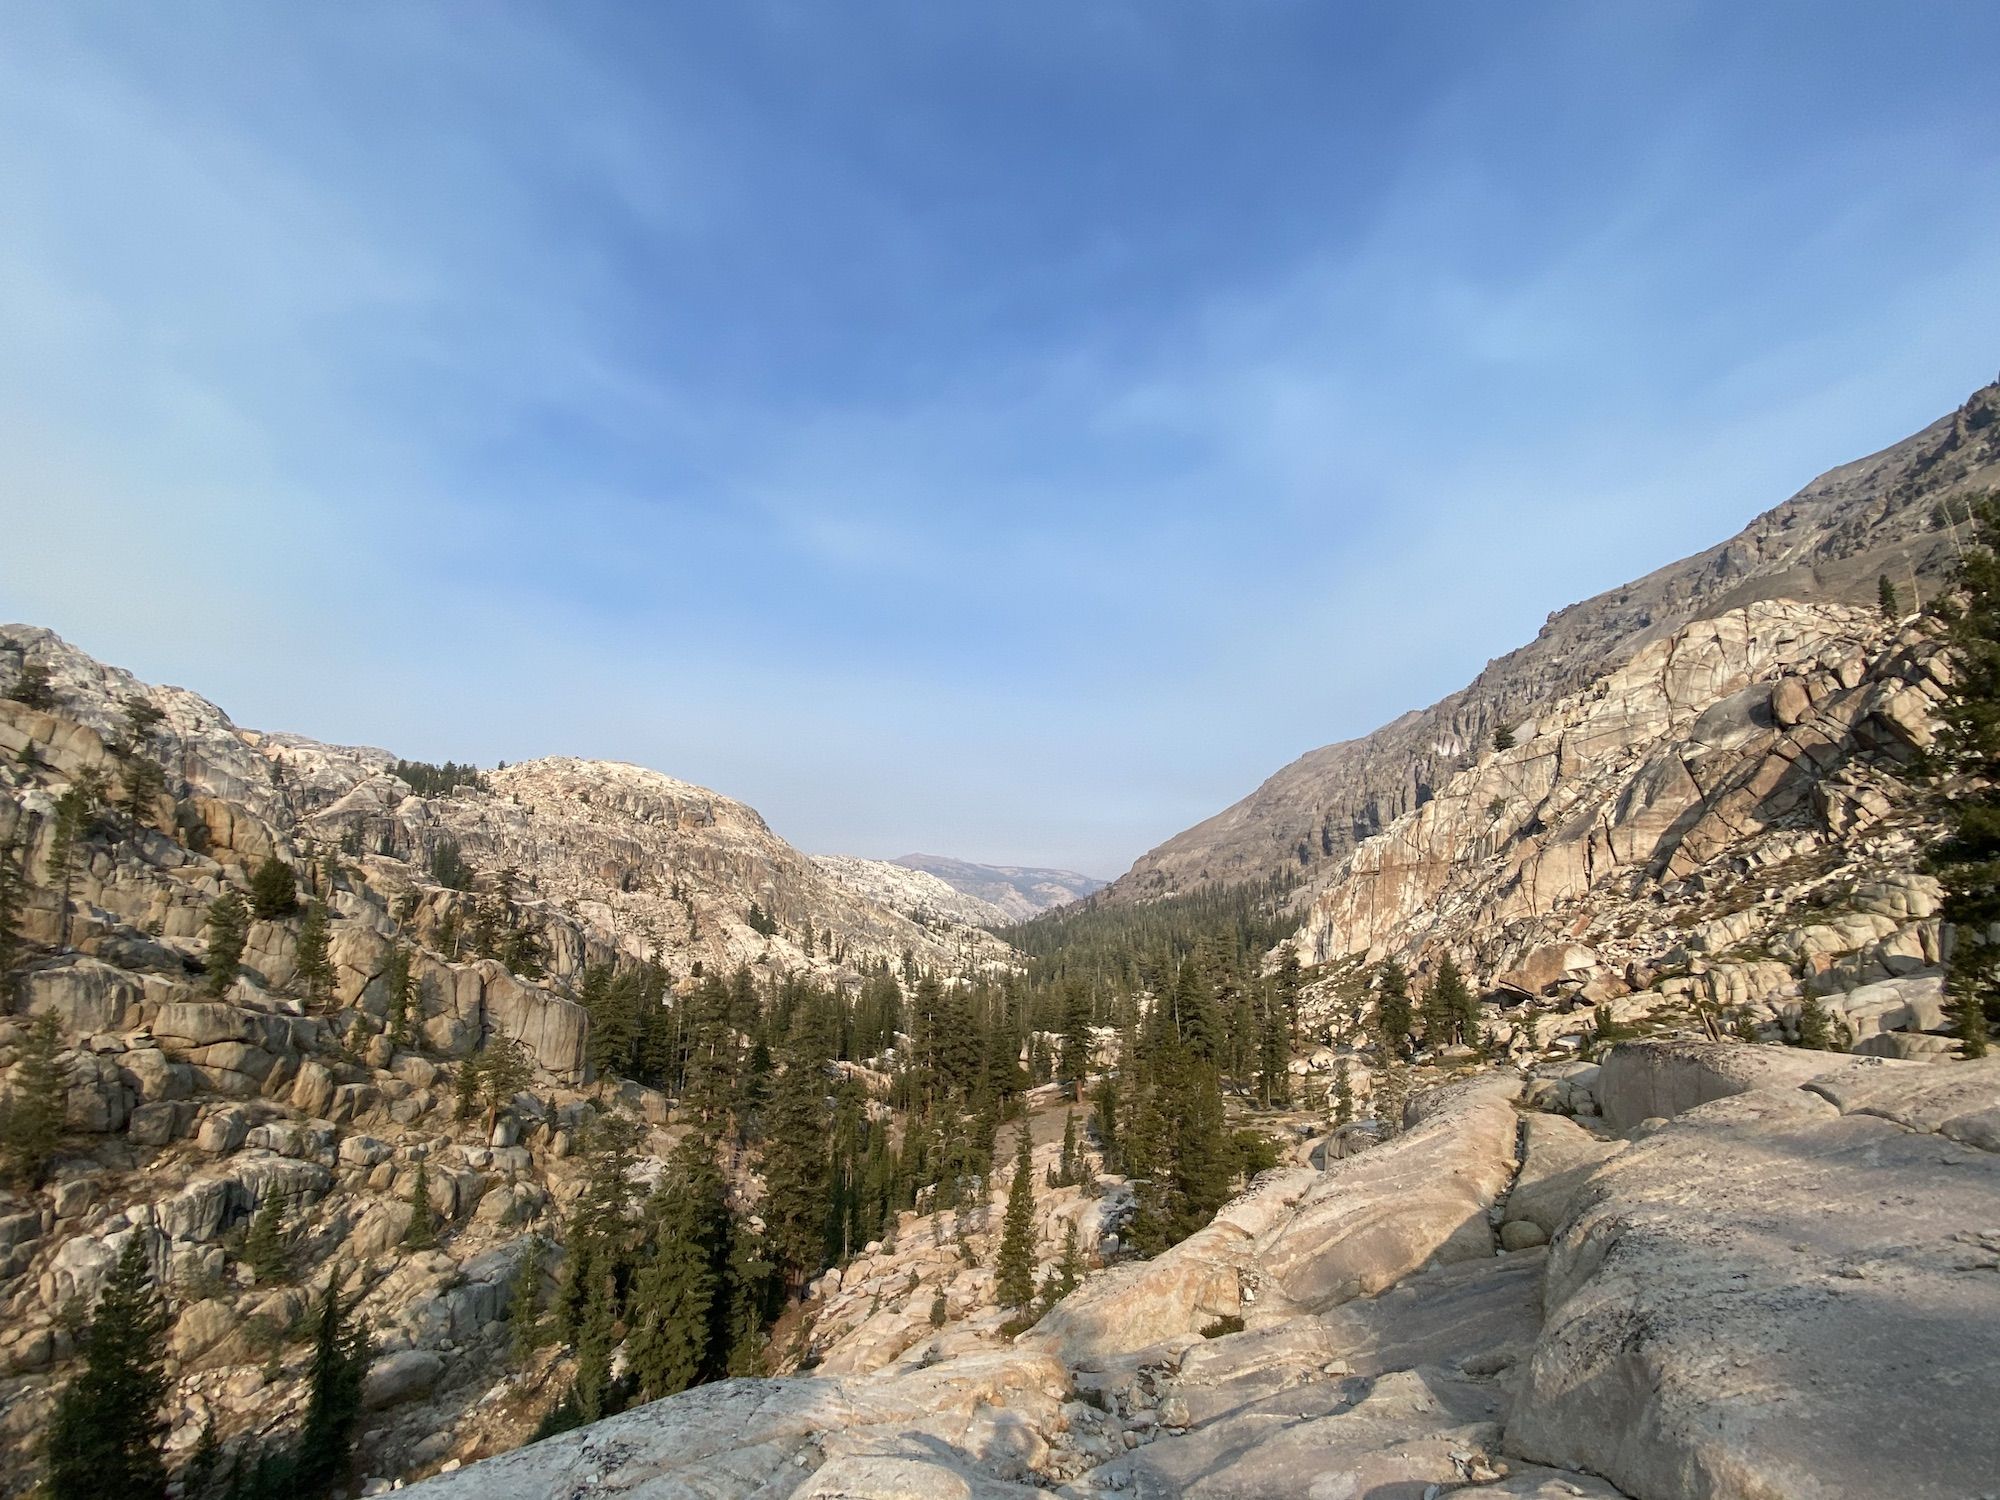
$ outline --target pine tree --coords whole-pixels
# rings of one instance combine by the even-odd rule
[[[1063,1030],[1057,1065],[1058,1075],[1068,1087],[1071,1099],[1081,1101],[1089,1064],[1094,1049],[1089,992],[1080,981],[1072,981],[1065,987],[1063,999]]]
[[[1290,1091],[1288,1030],[1281,1004],[1273,997],[1266,997],[1262,1010],[1258,1042],[1258,1081],[1260,1102],[1264,1108],[1282,1108],[1290,1103]]]
[[[1333,1092],[1334,1116],[1336,1125],[1348,1124],[1354,1117],[1354,1096],[1349,1061],[1343,1057],[1336,1064]]]
[[[26,707],[44,712],[53,711],[57,705],[50,671],[45,664],[28,660],[24,657],[19,671],[6,696]]]
[[[329,952],[329,914],[325,901],[316,896],[308,903],[296,944],[295,970],[300,991],[307,1004],[313,1006],[323,1005],[331,996],[334,978],[334,971]]]
[[[483,1050],[479,1078],[480,1099],[486,1109],[486,1129],[490,1136],[497,1123],[500,1112],[533,1082],[533,1059],[525,1046],[514,1038],[501,1034],[492,1038]]]
[[[98,1500],[107,1496],[164,1500],[168,1478],[162,1450],[168,1425],[162,1413],[169,1386],[164,1367],[167,1315],[153,1287],[143,1231],[131,1232],[80,1343],[86,1367],[63,1391],[50,1418],[45,1443],[45,1495],[48,1500]]]
[[[1903,612],[1897,590],[1887,573],[1883,573],[1878,576],[1878,609],[1885,620],[1894,621],[1901,619]]]
[[[545,1251],[539,1234],[528,1236],[528,1248],[516,1271],[509,1299],[507,1320],[511,1330],[510,1345],[513,1358],[517,1364],[525,1364],[548,1339],[542,1311],[543,1284],[545,1273]]]
[[[1057,1180],[1057,1186],[1073,1186],[1082,1180],[1082,1167],[1079,1156],[1075,1112],[1066,1113]]]
[[[58,902],[58,947],[68,949],[72,917],[72,896],[76,873],[81,860],[82,843],[92,830],[105,790],[104,774],[93,766],[79,771],[56,802],[54,831],[48,857],[48,879],[56,890]]]
[[[729,1226],[724,1183],[707,1143],[692,1135],[681,1142],[671,1160],[672,1179],[657,1194],[647,1214],[652,1253],[634,1283],[635,1324],[626,1348],[629,1365],[646,1400],[674,1394],[719,1371],[727,1350],[717,1347],[721,1321],[715,1316],[727,1267]]]
[[[249,910],[233,890],[225,890],[210,906],[206,917],[207,937],[207,993],[218,998],[226,995],[240,973],[242,957],[248,937]]]
[[[462,1123],[471,1119],[476,1108],[481,1086],[484,1053],[476,1052],[458,1064],[453,1073],[453,1121]]]
[[[797,1018],[783,1067],[776,1082],[768,1114],[763,1166],[766,1189],[763,1212],[770,1251],[789,1288],[796,1289],[825,1263],[831,1217],[827,1149],[827,1119],[825,1105],[825,1060],[809,1047]]]
[[[1435,1051],[1477,1037],[1477,1004],[1453,955],[1445,953],[1425,1000],[1425,1043]]]
[[[412,968],[412,954],[408,944],[399,938],[392,945],[383,977],[385,1000],[385,1034],[394,1048],[405,1048],[411,1045],[417,1015],[416,988]]]
[[[1032,1304],[1035,1294],[1034,1208],[1031,1157],[1031,1137],[1027,1121],[1023,1121],[1019,1136],[1014,1171],[1005,1214],[1002,1238],[996,1268],[996,1294],[1001,1305],[1020,1310]]]
[[[194,1450],[178,1472],[177,1478],[181,1488],[182,1500],[207,1500],[217,1483],[223,1453],[212,1414],[205,1423]]]
[[[438,1241],[436,1216],[430,1200],[426,1158],[419,1157],[417,1162],[408,1200],[412,1213],[402,1239],[403,1246],[416,1251],[434,1248]]]
[[[307,1406],[292,1464],[295,1493],[312,1500],[332,1495],[343,1486],[350,1470],[353,1440],[360,1421],[362,1384],[374,1352],[367,1331],[351,1325],[352,1304],[342,1299],[331,1273],[316,1310],[314,1347],[309,1365]]]
[[[284,1196],[274,1187],[267,1189],[259,1204],[243,1243],[242,1260],[259,1284],[282,1282],[289,1279],[292,1267],[293,1240],[285,1222]]]
[[[1378,996],[1377,1029],[1385,1058],[1399,1058],[1406,1054],[1414,1023],[1413,1009],[1409,995],[1407,973],[1399,962],[1391,958],[1382,964],[1377,979]]]
[[[1078,1241],[1076,1223],[1072,1220],[1065,1221],[1062,1249],[1055,1265],[1045,1279],[1040,1296],[1044,1310],[1065,1298],[1081,1281],[1084,1271],[1084,1264]]]
[[[2000,945],[1990,937],[2000,919],[2000,555],[2000,512],[1990,496],[1973,511],[1974,542],[1961,563],[1957,599],[1948,610],[1947,639],[1951,649],[1952,683],[1939,712],[1942,722],[1931,766],[1955,779],[1946,804],[1947,835],[1930,850],[1928,862],[1945,889],[1942,916],[1956,931],[1946,982],[1950,1018],[1969,1058],[1985,1055],[1993,1019],[2000,1015]]]
[[[4,979],[21,960],[23,949],[21,919],[26,903],[27,893],[21,853],[16,843],[11,838],[0,842],[0,1010],[5,1008],[8,988]]]
[[[57,1018],[47,1012],[31,1021],[14,1070],[12,1091],[0,1105],[0,1152],[9,1178],[28,1188],[39,1186],[59,1149],[64,1122],[65,1091],[58,1061],[62,1042]]]
[[[275,920],[290,916],[298,907],[296,875],[288,864],[274,854],[262,860],[251,878],[251,908],[255,917],[262,920]]]
[[[577,1343],[577,1371],[571,1396],[583,1424],[593,1422],[618,1410],[612,1369],[612,1355],[616,1346],[617,1313],[615,1281],[611,1273],[593,1274]]]
[[[1511,728],[1503,724],[1495,727],[1492,736],[1493,749],[1497,752],[1504,752],[1515,747],[1516,740]]]
[[[1808,992],[1802,1002],[1797,1025],[1797,1045],[1804,1049],[1825,1051],[1838,1050],[1834,1045],[1831,1019],[1819,995]]]

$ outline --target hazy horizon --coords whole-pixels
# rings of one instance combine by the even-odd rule
[[[563,754],[633,761],[742,799],[803,849],[889,858],[912,851],[1115,878],[1144,850],[1221,810],[1295,757],[1435,701],[1535,634],[1547,613],[1717,542],[1824,470],[1890,444],[1947,412],[2000,366],[2000,123],[1990,101],[2000,10],[1964,2],[1909,14],[1855,5],[1256,8],[733,4],[674,7],[358,4],[329,9],[26,3],[0,14],[0,485],[9,499],[0,615],[51,628],[99,658],[214,699],[241,724],[484,764]]]

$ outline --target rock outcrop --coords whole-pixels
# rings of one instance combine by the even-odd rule
[[[1471,685],[1427,709],[1406,714],[1368,736],[1312,751],[1277,773],[1244,800],[1148,852],[1098,900],[1142,900],[1205,886],[1304,876],[1311,890],[1360,843],[1422,806],[1503,728],[1515,729],[1692,623],[1771,599],[1863,605],[1874,600],[1879,575],[1886,573],[1905,589],[1913,576],[1931,589],[1956,558],[1956,542],[1941,504],[1993,485],[2000,476],[2000,383],[1975,392],[1960,409],[1889,449],[1827,472],[1723,544],[1551,615],[1535,641],[1489,664]]]
[[[1009,923],[1027,922],[1040,913],[1087,898],[1107,884],[1098,878],[1063,869],[986,865],[934,855],[912,854],[897,857],[896,864],[936,876],[959,891],[998,909]]]

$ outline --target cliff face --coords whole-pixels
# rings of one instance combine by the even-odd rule
[[[1880,575],[1887,573],[1907,597],[1913,576],[1926,593],[1954,557],[1954,535],[1940,503],[2000,482],[2000,383],[1975,392],[1960,409],[1889,449],[1832,470],[1722,544],[1552,615],[1535,641],[1493,662],[1465,689],[1359,739],[1314,750],[1280,771],[1245,799],[1147,853],[1099,899],[1141,900],[1213,884],[1259,880],[1276,875],[1320,881],[1360,842],[1424,803],[1471,756],[1490,743],[1495,729],[1529,720],[1691,623],[1768,599],[1871,604]]]
[[[1763,602],[1695,623],[1643,649],[1625,666],[1521,726],[1517,743],[1448,778],[1425,804],[1358,846],[1312,899],[1294,946],[1306,964],[1394,955],[1415,965],[1454,949],[1481,979],[1498,976],[1533,994],[1561,973],[1591,972],[1629,986],[1685,957],[1690,940],[1722,949],[1758,950],[1768,969],[1805,956],[1785,949],[1785,933],[1807,924],[1799,909],[1879,880],[1911,881],[1928,824],[1924,795],[1909,781],[1909,762],[1931,739],[1930,716],[1949,678],[1934,634],[1848,605]],[[1915,969],[1937,959],[1937,923],[1928,920],[1898,939]],[[1704,939],[1704,920],[1720,908],[1734,908],[1727,935]],[[1890,936],[1870,929],[1856,949]]]

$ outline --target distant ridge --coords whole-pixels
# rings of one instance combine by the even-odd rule
[[[1105,880],[1063,869],[985,865],[942,856],[915,853],[897,857],[892,863],[935,876],[957,890],[1002,911],[1011,921],[1027,921],[1043,912],[1084,898],[1105,887]]]

